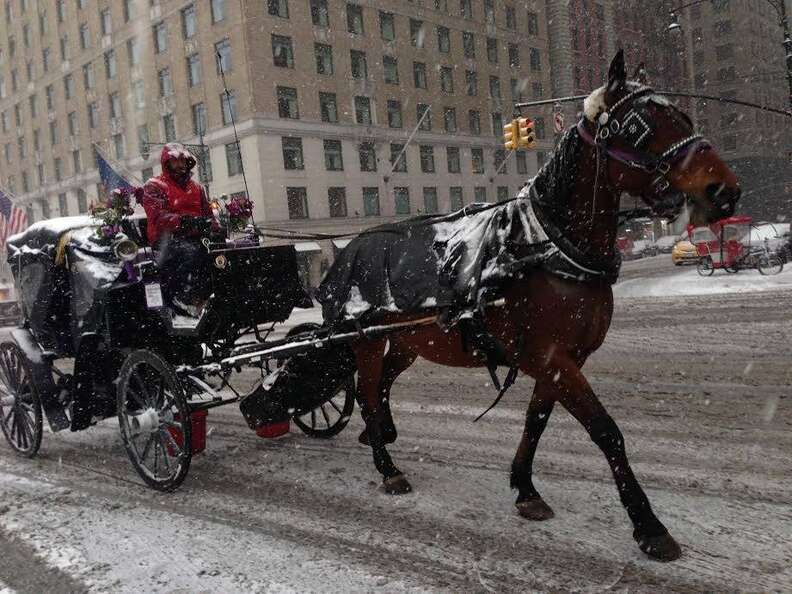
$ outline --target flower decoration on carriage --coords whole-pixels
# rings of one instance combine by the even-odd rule
[[[231,230],[239,232],[245,229],[253,215],[253,203],[246,195],[239,195],[231,198],[225,205],[226,212]]]
[[[96,232],[101,242],[111,242],[121,233],[121,222],[125,217],[133,214],[132,198],[139,202],[143,195],[143,187],[130,187],[113,189],[106,201],[96,204],[91,204],[90,211],[92,217],[99,220],[100,225]]]

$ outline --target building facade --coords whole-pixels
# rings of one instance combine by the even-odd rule
[[[200,160],[200,173],[212,196],[249,192],[258,224],[306,232],[351,233],[397,217],[452,210],[474,201],[503,199],[514,194],[537,169],[552,144],[541,117],[537,123],[540,150],[510,155],[501,150],[502,124],[511,119],[515,100],[543,97],[550,86],[547,19],[543,0],[453,0],[340,2],[329,0],[5,0],[0,20],[0,182],[34,220],[83,213],[102,193],[94,160],[95,147],[136,184],[159,172],[159,144],[175,140],[205,147],[209,158]],[[302,262],[313,283],[338,246],[301,242]]]

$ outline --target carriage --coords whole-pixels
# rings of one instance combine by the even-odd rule
[[[728,273],[737,273],[740,269],[755,268],[763,275],[778,274],[783,268],[783,263],[777,255],[771,253],[766,243],[752,243],[751,238],[753,225],[751,216],[739,215],[714,221],[707,226],[695,227],[689,226],[688,231],[699,257],[697,268],[700,275],[711,276],[716,269],[723,269]]]
[[[9,239],[8,252],[24,320],[0,346],[0,426],[10,446],[22,456],[35,457],[41,443],[45,419],[53,432],[83,430],[106,418],[117,416],[123,443],[135,470],[150,487],[165,491],[176,489],[186,477],[192,456],[205,448],[207,411],[219,406],[238,402],[250,427],[259,430],[291,420],[307,435],[322,438],[338,434],[348,422],[354,406],[354,359],[346,346],[351,336],[331,337],[315,324],[302,324],[276,339],[277,325],[289,318],[293,309],[311,304],[298,279],[294,246],[265,246],[254,236],[204,245],[212,263],[212,294],[199,319],[176,316],[163,300],[154,253],[145,240],[145,218],[126,218],[120,238],[108,243],[97,236],[97,222],[88,216],[46,220]],[[240,378],[249,388],[239,388]]]

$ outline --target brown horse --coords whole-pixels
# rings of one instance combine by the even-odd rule
[[[678,211],[686,197],[693,203],[691,220],[698,225],[732,214],[740,194],[738,180],[707,142],[693,135],[691,122],[681,111],[639,83],[626,81],[623,55],[620,51],[610,65],[608,84],[587,98],[581,123],[567,134],[537,180],[553,175],[567,178],[566,204],[536,204],[537,215],[558,231],[559,245],[595,270],[618,260],[615,245],[622,192],[641,197],[658,215]],[[634,537],[643,552],[655,559],[669,561],[681,556],[681,549],[654,513],[628,462],[622,434],[593,391],[581,370],[588,357],[602,345],[613,314],[612,278],[590,278],[582,283],[539,268],[520,274],[503,287],[504,306],[485,310],[486,329],[503,345],[523,373],[536,379],[534,392],[527,411],[523,435],[511,467],[511,486],[519,491],[515,504],[521,517],[538,521],[550,519],[554,514],[532,483],[532,466],[537,444],[557,401],[583,426],[608,461],[622,502],[634,526]],[[465,347],[459,331],[427,325],[380,339],[361,340],[353,346],[359,371],[358,396],[366,426],[360,440],[372,447],[375,464],[382,476],[386,493],[401,494],[412,490],[403,473],[396,468],[385,446],[397,439],[388,401],[393,381],[419,357],[438,364],[457,367],[480,367],[484,363]],[[574,171],[562,171],[568,164],[558,162],[566,142],[579,141]],[[420,315],[393,313],[381,320],[385,323],[409,321]]]

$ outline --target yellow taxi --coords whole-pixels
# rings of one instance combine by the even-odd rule
[[[673,263],[677,266],[688,263],[696,263],[699,259],[695,246],[686,238],[682,238],[674,244],[671,254]]]

